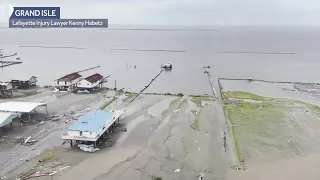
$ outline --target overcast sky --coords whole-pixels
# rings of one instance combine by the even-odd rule
[[[110,24],[133,24],[156,25],[202,25],[206,26],[219,25],[234,25],[238,26],[267,25],[320,25],[320,0],[0,0],[0,22],[8,22],[8,6],[61,6],[61,18],[108,18]]]

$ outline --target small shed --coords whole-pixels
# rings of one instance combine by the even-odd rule
[[[30,116],[32,112],[36,112],[36,108],[40,106],[45,106],[46,108],[46,112],[48,112],[47,109],[47,104],[45,103],[27,102],[3,102],[5,103],[0,103],[0,112],[20,113],[24,113],[29,115],[29,119],[31,119],[31,116]]]
[[[31,77],[27,79],[19,78],[13,78],[11,81],[13,89],[28,89],[32,87],[35,87],[37,83],[37,77],[33,76],[31,76]]]
[[[12,121],[19,116],[19,114],[13,113],[4,112],[0,112],[0,133],[2,133],[2,129],[3,127],[8,125],[10,124],[12,128]]]
[[[85,78],[80,80],[77,84],[78,89],[83,90],[90,90],[94,88],[101,88],[102,86],[103,81],[104,77],[101,75],[97,73],[95,74],[94,74]]]
[[[72,73],[62,77],[56,80],[55,81],[55,85],[57,89],[62,90],[66,90],[71,89],[76,87],[77,83],[80,79],[82,76],[78,73],[74,72],[76,73]]]

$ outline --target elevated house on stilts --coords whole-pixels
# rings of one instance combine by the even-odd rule
[[[83,116],[79,118],[76,122],[67,128],[67,132],[62,137],[63,140],[67,140],[72,146],[77,144],[81,149],[80,145],[86,146],[91,145],[90,147],[95,148],[99,145],[102,140],[107,136],[107,134],[112,132],[112,130],[119,121],[120,117],[124,112],[121,110],[117,110],[110,112],[104,111],[99,109],[95,110],[89,112]]]
[[[77,89],[81,91],[87,91],[91,92],[92,91],[101,89],[105,78],[101,75],[97,73],[95,74],[94,74],[85,78],[81,79],[80,80],[77,84]]]
[[[72,91],[77,88],[77,84],[82,76],[78,73],[75,72],[62,77],[56,80],[55,81],[55,87],[60,91]]]

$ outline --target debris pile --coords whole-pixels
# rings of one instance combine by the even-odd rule
[[[25,139],[21,139],[21,146],[22,144],[25,145],[32,145],[36,142],[38,141],[35,140],[30,138],[33,138],[30,136]]]
[[[70,166],[64,166],[66,167],[59,168],[59,169],[54,171],[46,172],[41,173],[40,171],[32,170],[26,173],[24,173],[20,175],[15,179],[18,180],[25,180],[33,178],[35,178],[43,176],[52,176],[61,171],[69,167]]]
[[[199,180],[202,180],[205,174],[203,173],[201,173],[197,176]]]

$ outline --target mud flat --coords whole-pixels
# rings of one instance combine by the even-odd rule
[[[245,170],[233,172],[229,179],[256,179],[267,175],[269,180],[272,174],[272,179],[297,179],[299,177],[309,177],[309,179],[317,178],[315,167],[307,168],[297,168],[298,165],[313,165],[320,164],[319,158],[320,150],[320,110],[318,98],[320,89],[318,84],[291,83],[283,84],[261,82],[239,81],[222,81],[223,93],[224,110],[230,124],[230,130],[234,138],[235,148],[240,166]],[[295,170],[289,172],[281,169],[291,168]],[[236,85],[239,85],[237,89]]]
[[[10,172],[5,176],[14,178],[18,175],[38,172],[39,174],[49,172],[58,171],[54,176],[41,176],[36,179],[58,179],[65,180],[70,179],[89,180],[112,179],[125,180],[129,179],[138,180],[149,180],[156,177],[164,179],[179,179],[192,180],[197,179],[198,173],[204,173],[206,179],[226,179],[228,172],[231,168],[228,155],[223,146],[223,139],[222,135],[224,130],[225,121],[218,117],[222,116],[215,108],[221,105],[215,101],[212,97],[206,96],[194,96],[150,95],[142,94],[137,99],[127,106],[125,105],[133,96],[129,92],[120,96],[106,107],[105,109],[124,108],[124,113],[119,125],[98,152],[92,154],[80,151],[76,148],[70,148],[67,143],[49,148],[43,153],[38,154],[35,158],[32,158],[19,167]],[[104,106],[105,103],[101,103],[95,107]],[[125,127],[127,128],[127,132],[121,131]],[[77,114],[76,109],[73,113]]]
[[[61,136],[64,132],[66,127],[80,116],[89,110],[98,108],[110,98],[108,92],[104,92],[93,94],[82,94],[58,93],[52,92],[52,90],[44,88],[35,95],[9,100],[12,101],[20,101],[43,102],[47,103],[49,113],[47,114],[44,109],[37,108],[37,114],[32,114],[31,119],[33,120],[24,119],[20,122],[14,121],[12,131],[4,129],[4,131],[1,135],[0,148],[0,177],[6,176],[10,176],[10,172],[15,171],[15,174],[26,170],[23,168],[16,168],[24,165],[26,161],[30,161],[36,157],[40,157],[40,154],[55,147],[60,147],[63,143]],[[30,135],[36,142],[32,145],[28,146],[20,143],[22,139],[29,137]]]

